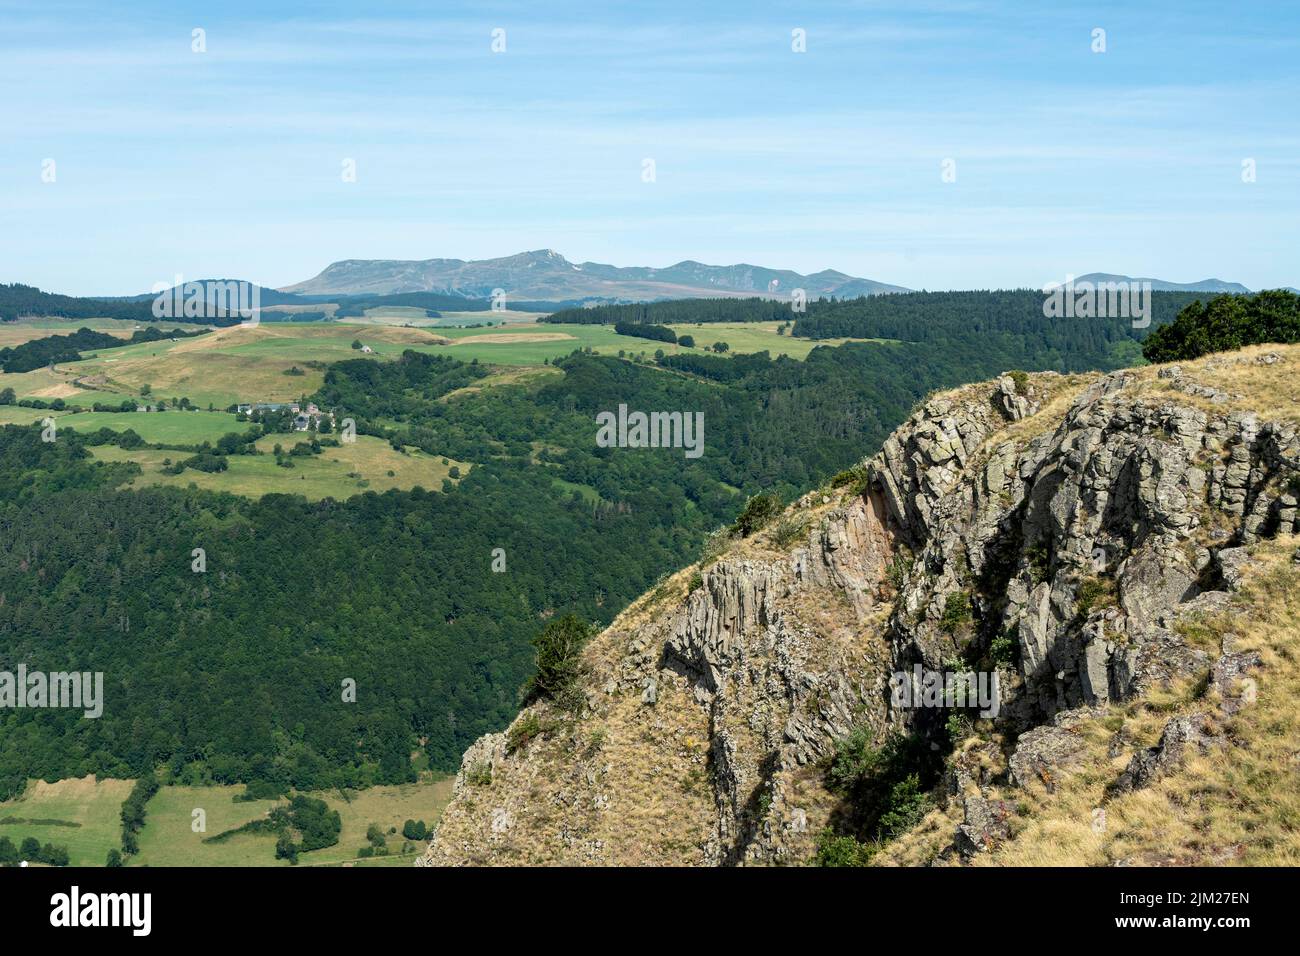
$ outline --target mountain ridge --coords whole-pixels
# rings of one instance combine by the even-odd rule
[[[1148,277],[1134,277],[1126,275],[1095,272],[1076,277],[1073,281],[1076,285],[1085,281],[1094,283],[1105,282],[1150,283],[1153,291],[1178,291],[1247,294],[1252,291],[1242,284],[1213,278],[1209,278],[1187,283],[1180,283]]]
[[[280,288],[281,292],[309,295],[330,294],[390,294],[400,292],[431,291],[460,293],[469,298],[487,298],[499,287],[511,298],[552,301],[594,299],[634,300],[711,296],[768,296],[787,299],[794,288],[803,288],[809,298],[828,297],[853,298],[864,295],[911,291],[901,287],[828,270],[805,276],[791,270],[774,269],[745,263],[717,266],[686,259],[663,268],[617,266],[593,262],[573,263],[552,249],[541,249],[485,260],[435,258],[424,260],[341,260],[331,264],[313,278]]]
[[[807,274],[742,262],[729,265],[712,265],[688,258],[664,267],[618,266],[590,261],[572,262],[551,248],[474,261],[441,257],[419,260],[346,259],[333,262],[312,278],[278,288],[278,292],[310,296],[435,292],[487,299],[499,288],[510,298],[538,301],[649,301],[673,298],[762,296],[788,301],[794,289],[802,289],[808,298],[856,298],[860,296],[915,291],[901,286],[855,276],[830,268]],[[1072,281],[1150,283],[1153,290],[1246,294],[1252,291],[1241,283],[1212,278],[1183,283],[1161,279],[1091,271]]]

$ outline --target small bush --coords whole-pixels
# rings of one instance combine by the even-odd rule
[[[960,591],[948,595],[945,601],[944,609],[939,624],[941,630],[947,634],[951,635],[955,634],[972,620],[972,613],[971,598],[968,592]]]
[[[506,753],[511,755],[528,744],[532,740],[545,732],[546,728],[536,714],[530,711],[523,715],[511,725],[507,732]]]
[[[779,497],[770,493],[760,493],[749,498],[743,510],[731,530],[745,538],[764,528],[781,513],[782,507]]]
[[[716,530],[710,534],[701,550],[700,563],[706,568],[716,561],[727,549],[731,545],[733,532],[727,526]]]
[[[831,789],[844,794],[859,780],[875,768],[879,754],[873,747],[874,735],[870,728],[865,725],[859,725],[851,730],[848,736],[836,742],[836,753],[832,758],[828,776],[828,782]]]
[[[1029,548],[1026,552],[1026,559],[1031,579],[1036,584],[1041,583],[1047,580],[1050,572],[1051,556],[1048,546],[1044,543],[1040,543]]]
[[[536,652],[536,672],[524,686],[524,701],[549,700],[567,709],[577,709],[576,685],[582,669],[581,651],[592,635],[592,627],[572,613],[548,624],[532,642]]]
[[[808,530],[808,520],[791,515],[782,518],[775,523],[770,534],[772,542],[780,549],[786,549],[802,539]]]
[[[989,647],[989,658],[995,666],[1013,666],[1017,663],[1019,655],[1019,644],[1012,635],[1008,633],[994,638]]]
[[[861,843],[852,837],[836,835],[831,829],[825,829],[819,836],[815,860],[816,865],[824,867],[860,867],[869,865],[874,849],[866,844]]]
[[[928,796],[922,791],[919,776],[913,772],[891,788],[888,809],[880,816],[878,838],[882,841],[888,840],[900,835],[919,823],[929,809],[930,802]]]
[[[906,582],[914,563],[914,559],[909,555],[900,552],[893,557],[887,568],[888,578],[893,589],[896,593],[901,591]]]
[[[1086,618],[1092,610],[1112,606],[1116,603],[1116,586],[1114,581],[1097,576],[1084,579],[1080,584],[1077,593],[1077,611],[1080,618]]]
[[[428,830],[424,821],[408,820],[404,823],[402,832],[405,839],[415,841],[422,841],[426,839],[428,834]]]
[[[869,484],[868,469],[863,465],[858,465],[840,472],[833,476],[830,483],[832,488],[848,487],[852,494],[860,495],[866,492]]]
[[[962,740],[969,736],[972,731],[970,719],[965,714],[954,712],[949,715],[945,725],[945,730],[951,743],[955,746]]]

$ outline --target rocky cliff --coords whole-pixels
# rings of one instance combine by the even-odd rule
[[[843,483],[806,495],[764,531],[726,545],[641,598],[590,644],[585,655],[585,705],[577,715],[535,703],[506,732],[483,737],[466,753],[454,796],[421,864],[760,864],[808,862],[822,834],[845,816],[844,795],[828,785],[827,766],[839,743],[855,731],[879,742],[899,736],[922,742],[944,762],[925,820],[876,850],[874,862],[955,863],[1007,860],[1050,825],[1079,836],[1078,862],[1150,861],[1131,831],[1159,793],[1176,803],[1185,792],[1173,784],[1207,754],[1224,767],[1249,736],[1244,719],[1280,649],[1240,623],[1260,567],[1290,571],[1277,552],[1300,527],[1300,410],[1287,396],[1300,348],[1254,348],[1173,367],[1150,367],[1103,376],[1014,375],[931,398]],[[895,675],[927,672],[998,677],[996,715],[900,703]],[[1253,853],[1245,836],[1213,852]],[[1283,615],[1282,602],[1253,613]]]

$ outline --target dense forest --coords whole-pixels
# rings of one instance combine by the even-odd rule
[[[154,321],[151,302],[137,299],[121,299],[113,300],[77,297],[47,293],[34,287],[16,284],[0,284],[0,321],[10,321],[26,316],[59,317],[71,319],[110,318],[142,322]]]
[[[894,293],[841,301],[824,299],[807,302],[805,312],[795,313],[790,303],[761,299],[705,299],[596,307],[555,313],[543,321],[590,324],[613,324],[625,334],[635,334],[634,326],[749,321],[795,321],[790,335],[818,340],[840,338],[884,339],[923,344],[956,353],[993,353],[993,365],[1008,368],[1021,366],[1064,371],[1120,366],[1140,360],[1142,341],[1152,329],[1173,321],[1180,310],[1206,297],[1202,293],[1151,292],[1152,315],[1149,328],[1137,328],[1129,318],[1045,317],[1042,290],[1016,290]]]
[[[648,323],[618,322],[614,326],[616,334],[641,338],[649,340],[676,343],[678,339],[676,334],[669,327]]]
[[[565,309],[538,320],[546,323],[597,325],[627,323],[672,324],[729,322],[786,321],[792,317],[790,302],[752,297],[748,298],[714,298],[673,300],[660,302],[604,305]]]
[[[792,334],[817,339],[842,337],[895,338],[909,341],[944,343],[953,335],[970,336],[1030,335],[1060,351],[1089,347],[1100,337],[1110,341],[1144,338],[1148,330],[1135,327],[1130,319],[1113,318],[1045,317],[1044,308],[1045,294],[1040,290],[1018,290],[923,292],[870,297],[840,302],[810,302],[806,313],[800,315]],[[1206,294],[1182,292],[1151,292],[1151,328],[1172,320],[1181,309]]]
[[[1273,290],[1249,296],[1218,296],[1206,303],[1196,302],[1184,309],[1173,323],[1161,327],[1148,337],[1143,347],[1143,354],[1150,362],[1164,362],[1190,359],[1213,352],[1237,349],[1247,345],[1265,343],[1294,343],[1300,340],[1300,296],[1288,290]]]
[[[1079,333],[1048,350],[1039,331],[1009,327],[945,345],[900,341],[815,348],[804,362],[766,354],[665,356],[658,367],[576,352],[554,364],[563,374],[540,383],[450,394],[489,373],[481,364],[408,352],[392,363],[356,358],[331,365],[313,400],[355,419],[360,432],[475,464],[458,483],[316,502],[277,493],[255,500],[191,489],[113,490],[136,466],[95,464],[86,450],[93,443],[139,444],[139,436],[60,429],[57,443],[41,443],[39,427],[6,426],[0,433],[0,669],[103,671],[106,690],[103,717],[53,709],[0,711],[0,798],[34,775],[54,779],[93,773],[132,778],[167,763],[182,782],[261,782],[276,792],[410,780],[414,752],[439,769],[454,769],[466,744],[510,720],[533,665],[532,638],[556,615],[604,624],[660,576],[693,559],[710,531],[732,522],[749,494],[767,490],[786,500],[873,451],[925,393],[1015,368],[1114,367],[1126,337]],[[704,455],[687,460],[680,449],[605,448],[594,443],[596,414],[623,404],[635,409],[704,413]],[[235,436],[201,452],[214,463],[247,448],[247,436]],[[195,548],[204,549],[206,571],[192,570]]]

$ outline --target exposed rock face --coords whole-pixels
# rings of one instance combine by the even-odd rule
[[[1169,771],[1180,767],[1189,749],[1204,751],[1223,743],[1212,727],[1208,714],[1197,713],[1172,719],[1166,726],[1157,746],[1141,751],[1134,755],[1129,764],[1114,786],[1114,790],[1119,793],[1146,787]]]
[[[1004,670],[999,729],[1013,743],[1009,775],[1020,786],[1050,785],[1080,750],[1071,725],[1078,714],[1213,667],[1211,681],[1225,701],[1244,699],[1243,675],[1259,661],[1225,651],[1216,662],[1178,635],[1179,615],[1218,608],[1237,585],[1252,542],[1299,526],[1300,443],[1293,425],[1259,421],[1226,401],[1221,415],[1163,398],[1151,401],[1138,386],[1150,370],[1071,380],[1050,374],[969,387],[928,401],[866,462],[866,492],[822,505],[822,495],[806,497],[792,512],[809,520],[804,540],[786,554],[746,543],[701,572],[699,586],[659,607],[643,598],[591,645],[588,713],[540,742],[507,756],[500,734],[485,738],[467,753],[453,801],[431,845],[427,862],[662,862],[720,864],[806,861],[835,804],[815,766],[853,726],[866,725],[879,739],[892,729],[940,738],[944,712],[896,706],[886,686],[891,672],[950,669],[949,662]],[[966,809],[953,847],[964,856],[976,853],[1004,835],[1005,808],[988,799],[978,772],[958,768],[949,787]],[[1213,720],[1197,715],[1172,721],[1159,746],[1134,756],[1121,787],[1141,787],[1211,739]],[[586,757],[579,736],[593,729],[605,735],[600,753]],[[1180,388],[1196,385],[1186,370],[1162,369]],[[491,785],[466,784],[486,763],[493,770]],[[673,790],[673,773],[708,784]],[[497,809],[513,822],[502,831],[491,824]]]

